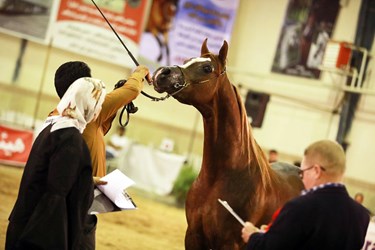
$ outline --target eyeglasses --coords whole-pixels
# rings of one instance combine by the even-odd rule
[[[301,179],[303,179],[304,173],[304,172],[309,170],[315,167],[316,165],[315,163],[314,165],[312,165],[309,167],[305,169],[300,169],[299,175]],[[319,165],[316,166],[320,166],[319,167],[322,171],[326,171],[327,170],[323,167]]]

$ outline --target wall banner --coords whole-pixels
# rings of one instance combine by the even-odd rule
[[[339,10],[340,4],[340,0],[290,0],[287,9],[282,28],[272,68],[272,72],[290,75],[300,76],[308,78],[320,78],[320,71],[318,68],[322,61],[326,45],[331,36]]]
[[[26,164],[32,146],[33,140],[33,130],[18,129],[2,125],[0,125],[0,163],[12,165],[23,166]]]
[[[157,66],[174,65],[180,65],[186,59],[200,55],[201,46],[205,38],[208,38],[208,48],[215,53],[219,52],[224,40],[229,42],[237,10],[239,4],[239,0],[209,0],[205,1],[197,0],[154,0],[151,9],[148,23],[140,43],[140,60],[147,65],[152,65],[155,70]],[[158,21],[153,15],[156,15],[159,10],[164,18],[163,22]],[[156,32],[155,26],[161,27],[158,34]],[[176,11],[173,11],[173,5],[177,7]]]
[[[57,0],[52,1],[50,0],[17,1],[12,0],[4,0],[0,2],[0,31],[4,33],[25,39],[45,44],[49,44],[50,40],[50,31],[54,21],[59,1]]]
[[[94,5],[90,0],[61,0],[60,7],[58,11],[57,20],[54,30],[52,46],[101,60],[127,67],[135,67],[134,63],[128,55],[126,51]],[[140,39],[145,12],[147,5],[147,0],[128,1],[120,0],[105,1],[103,0],[96,0],[95,2],[99,7],[127,47],[136,58],[138,54],[138,44]]]

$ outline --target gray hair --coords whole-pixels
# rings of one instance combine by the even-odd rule
[[[304,154],[307,160],[313,164],[318,164],[322,167],[327,170],[327,173],[331,174],[340,175],[344,174],[346,167],[346,158],[345,153],[341,145],[334,141],[328,140],[321,140],[312,144],[306,148]]]

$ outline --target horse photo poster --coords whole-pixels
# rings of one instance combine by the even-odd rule
[[[216,52],[218,52],[223,43],[223,39],[229,42],[239,3],[239,0],[224,1],[220,0],[211,0],[207,1],[195,0],[175,0],[177,9],[173,16],[171,15],[167,21],[171,22],[170,29],[167,33],[155,37],[146,30],[141,41],[140,46],[141,56],[139,61],[147,63],[147,65],[153,65],[153,70],[160,66],[173,65],[181,65],[187,59],[196,56],[200,51],[200,45],[207,37],[209,46]],[[152,12],[148,18],[152,18]],[[154,42],[155,38],[159,42]],[[159,9],[163,9],[162,5]]]
[[[20,1],[13,1],[5,0],[0,2],[0,32],[36,42],[44,44],[49,44],[51,37],[51,31],[58,6],[59,1],[55,0],[54,1],[48,0]]]
[[[320,71],[318,68],[322,61],[326,45],[331,36],[338,14],[340,6],[340,0],[313,0],[309,1],[299,0],[290,0],[287,9],[280,35],[278,44],[272,67],[272,72],[303,77],[316,79],[320,77]]]

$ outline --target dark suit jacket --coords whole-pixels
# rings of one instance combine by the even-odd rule
[[[39,134],[34,143],[24,170],[16,203],[10,215],[6,241],[6,249],[55,249],[79,249],[83,236],[88,211],[93,199],[93,184],[90,154],[82,136],[76,128],[65,128],[50,132],[51,124]]]
[[[251,236],[248,242],[247,249],[294,250],[292,249],[315,250],[359,250],[363,246],[366,233],[370,218],[368,210],[353,200],[349,195],[345,187],[341,186],[327,186],[296,198],[290,201],[281,209],[280,213],[267,233],[256,233]]]

